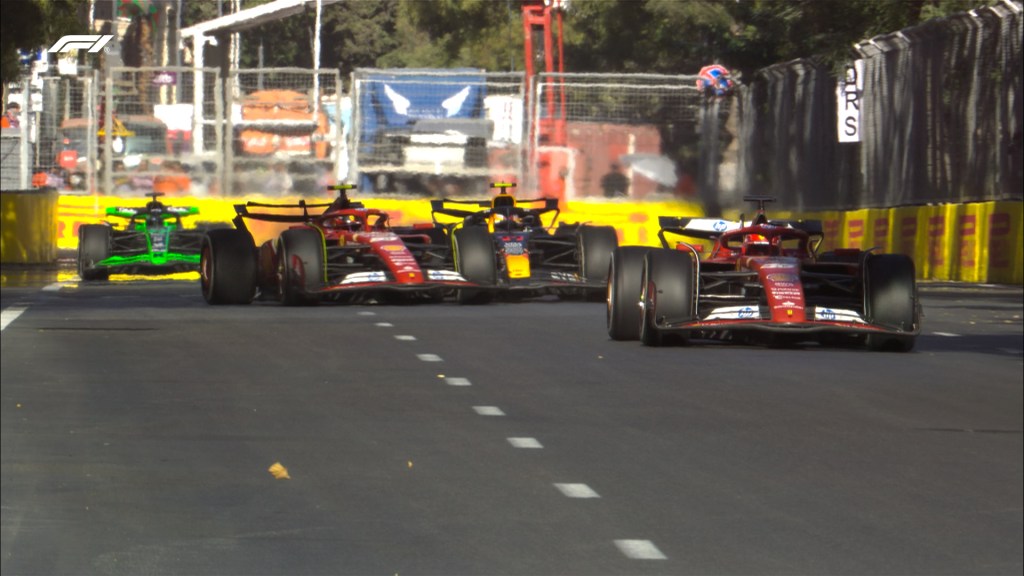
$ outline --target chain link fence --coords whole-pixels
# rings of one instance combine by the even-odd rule
[[[695,88],[696,76],[581,74],[540,74],[529,84],[522,73],[488,73],[477,70],[356,70],[347,95],[337,71],[288,68],[233,70],[223,79],[215,68],[112,68],[108,77],[85,69],[72,76],[45,75],[38,86],[25,90],[25,130],[3,130],[4,187],[20,161],[31,169],[31,183],[66,190],[133,196],[152,190],[199,196],[320,195],[328,182],[355,181],[365,193],[453,196],[483,195],[490,180],[515,179],[522,189],[565,198],[696,199],[711,213],[743,207],[742,196],[753,193],[777,196],[783,209],[808,211],[1022,199],[1021,1],[1005,0],[1001,4],[934,21],[857,44],[862,63],[859,143],[838,143],[835,72],[807,59],[761,69],[732,98],[708,99]]]
[[[315,70],[296,68],[266,68],[250,70],[231,70],[228,79],[228,125],[229,145],[225,148],[227,189],[233,196],[258,195],[274,196],[322,194],[326,186],[346,176],[347,154],[344,138],[342,84],[337,70]]]
[[[528,176],[528,185],[564,198],[694,198],[702,190],[710,192],[718,189],[718,172],[727,161],[724,156],[731,139],[724,137],[729,108],[715,99],[707,100],[695,86],[697,77],[638,74],[539,74],[534,84],[530,129],[532,170]]]
[[[92,82],[99,87],[97,112],[99,127],[94,139],[99,143],[99,180],[101,189],[118,196],[138,196],[152,191],[171,196],[203,196],[220,194],[225,164],[223,125],[224,111],[219,70],[214,68],[195,69],[188,67],[112,67],[108,77]]]
[[[70,127],[83,126],[90,121],[90,112],[95,109],[93,84],[94,74],[86,69],[81,76],[42,76],[33,82],[22,82],[16,100],[22,107],[18,129],[4,129],[3,150],[3,189],[9,189],[47,186],[57,189],[85,189],[88,185],[86,177],[95,177],[95,170],[86,170],[87,157],[96,158],[95,141],[91,150],[85,149],[86,137]],[[78,145],[81,154],[70,153]],[[92,133],[98,129],[94,123]],[[94,113],[91,120],[96,121]]]
[[[1022,199],[1022,155],[1021,44],[1024,33],[1021,2],[1007,0],[1000,4],[937,20],[862,42],[856,48],[863,61],[863,93],[860,99],[860,143],[837,143],[835,75],[808,59],[762,69],[740,93],[740,142],[738,188],[745,193],[766,193],[779,197],[782,207],[797,210],[844,209]]]
[[[358,69],[352,74],[352,170],[359,175],[359,188],[374,192],[438,196],[478,196],[486,194],[490,180],[513,178],[518,181],[522,175],[522,152],[525,117],[523,112],[525,83],[523,73],[490,73],[476,69],[432,70]]]

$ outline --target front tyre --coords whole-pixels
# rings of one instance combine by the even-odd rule
[[[916,339],[915,334],[919,320],[917,304],[916,279],[915,267],[911,258],[902,254],[869,255],[865,264],[865,299],[866,315],[869,322],[891,329],[911,333],[907,335],[879,334],[870,334],[867,339],[867,346],[873,350],[906,352],[912,350]]]
[[[614,340],[637,340],[640,336],[640,325],[642,317],[641,305],[641,276],[644,256],[651,248],[636,246],[618,247],[612,252],[609,260],[607,288],[607,328],[609,336]]]
[[[493,238],[486,228],[475,226],[457,228],[453,234],[453,249],[456,271],[466,280],[488,288],[494,287],[497,283],[496,257]],[[457,301],[461,304],[481,304],[490,301],[492,295],[489,291],[469,289],[458,289]]]
[[[110,272],[108,268],[96,266],[110,256],[111,230],[110,226],[99,224],[87,224],[79,227],[78,272],[83,281],[108,280]]]
[[[200,255],[200,279],[203,298],[210,304],[249,304],[255,296],[257,263],[255,249],[252,237],[247,231],[232,229],[216,229],[210,231],[203,237]]]
[[[643,319],[640,326],[640,338],[643,344],[650,346],[661,346],[670,339],[657,326],[667,318],[677,321],[693,318],[694,305],[694,263],[689,253],[666,249],[657,249],[649,251],[644,260],[641,277],[643,312]]]

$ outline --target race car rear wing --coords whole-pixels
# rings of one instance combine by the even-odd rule
[[[432,219],[435,224],[440,224],[437,219],[437,214],[462,219],[475,215],[489,215],[493,200],[460,200],[444,198],[431,201]],[[558,198],[537,198],[535,199],[515,199],[515,207],[538,217],[543,214],[554,212],[554,217],[551,225],[553,226],[559,215]],[[455,207],[449,205],[458,205],[479,208],[475,210]]]
[[[234,204],[236,215],[232,221],[238,229],[247,230],[244,221],[248,219],[281,223],[301,223],[310,222],[321,215],[322,211],[310,215],[309,208],[327,209],[333,203],[308,203],[300,199],[296,204],[264,203],[250,201],[243,204]],[[252,212],[249,208],[267,208],[277,210],[294,210],[301,209],[303,213],[284,213]],[[352,202],[350,208],[361,208],[362,204],[358,202]]]
[[[199,214],[199,207],[168,207],[164,206],[156,209],[148,207],[110,207],[106,208],[106,215],[127,218],[133,218],[139,216],[150,214],[161,214],[163,218],[186,216]]]
[[[753,224],[752,222],[734,221],[711,218],[692,218],[665,216],[660,216],[658,236],[664,247],[671,247],[666,238],[666,234],[674,234],[704,240],[713,241],[726,232],[739,229]],[[792,228],[806,232],[813,239],[823,239],[823,227],[820,220],[772,220],[767,222],[768,225]]]

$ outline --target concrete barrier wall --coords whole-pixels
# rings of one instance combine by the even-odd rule
[[[44,188],[32,190],[7,190],[0,192],[0,214],[2,218],[0,229],[0,261],[4,264],[47,264],[57,262],[58,216],[58,207],[59,193],[52,189]]]
[[[779,212],[771,213],[774,218],[822,219],[825,235],[822,250],[853,247],[908,254],[915,261],[919,278],[931,280],[1016,284],[1024,284],[1024,207],[1020,201],[1006,201],[846,211],[830,211],[799,214]],[[680,202],[632,203],[587,201],[567,203],[560,216],[560,222],[585,222],[614,226],[618,231],[621,245],[657,245],[658,215],[699,216],[704,214],[699,204]],[[105,207],[117,205],[143,205],[146,200],[96,196],[61,196],[56,244],[61,249],[77,249],[77,227],[84,223],[103,222]],[[430,203],[426,200],[383,200],[367,200],[366,205],[388,211],[394,224],[404,225],[431,221]],[[234,214],[232,199],[202,199],[185,197],[168,201],[174,205],[199,206],[200,214],[195,221],[230,221]],[[268,225],[255,227],[257,242],[274,237],[281,228]]]

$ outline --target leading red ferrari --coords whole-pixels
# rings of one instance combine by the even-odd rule
[[[757,216],[750,222],[697,218],[660,217],[662,248],[619,247],[610,261],[607,301],[607,333],[615,340],[639,340],[652,346],[695,339],[713,339],[782,345],[813,341],[830,344],[863,344],[874,350],[911,351],[922,324],[913,261],[903,254],[879,254],[872,250],[844,249],[816,254],[823,235],[820,221],[770,221],[763,210],[770,197],[750,196],[744,199],[758,203]],[[712,242],[706,257],[701,243],[668,240],[673,235]]]

